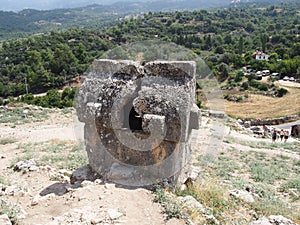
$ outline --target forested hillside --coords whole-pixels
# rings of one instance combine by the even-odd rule
[[[47,33],[52,30],[65,30],[73,28],[83,29],[88,28],[101,29],[112,26],[117,24],[117,20],[125,15],[120,13],[113,13],[113,9],[100,6],[95,7],[91,6],[90,7],[73,9],[62,9],[47,11],[42,11],[30,9],[23,10],[17,13],[15,12],[0,12],[0,40],[14,39],[19,38],[27,37],[33,34]]]
[[[36,93],[63,86],[70,78],[83,73],[91,62],[105,51],[117,45],[147,39],[159,39],[173,42],[191,49],[205,59],[208,64],[221,81],[226,79],[229,73],[246,65],[250,65],[256,69],[268,69],[288,75],[300,76],[300,36],[300,2],[282,4],[265,7],[250,6],[241,8],[232,8],[210,12],[205,10],[195,11],[149,13],[142,16],[121,21],[117,26],[101,30],[95,30],[73,29],[61,32],[52,31],[51,33],[3,43],[0,52],[0,96],[6,96],[25,94],[25,79],[28,84],[29,92]],[[270,61],[257,61],[252,58],[252,54],[256,49],[270,54]]]
[[[8,11],[0,11],[0,41],[10,39],[26,37],[33,34],[40,33],[47,33],[52,30],[81,29],[100,29],[117,24],[117,20],[122,19],[126,16],[133,16],[137,14],[143,14],[150,11],[152,12],[165,11],[207,9],[226,7],[231,7],[235,5],[229,0],[213,0],[209,1],[203,0],[157,0],[151,1],[145,0],[129,1],[131,0],[117,1],[110,1],[114,4],[105,5],[101,5],[105,2],[96,0],[90,1],[85,0],[78,2],[65,2],[54,0],[33,2],[35,1],[25,1],[21,3],[13,4],[14,0],[1,4],[3,10],[7,10],[17,8],[22,10],[18,12]],[[254,4],[258,6],[263,6],[272,2],[293,1],[291,0],[246,0],[237,2],[236,6],[243,7]],[[71,8],[80,5],[84,6],[79,8]],[[47,10],[51,8],[57,8],[53,10]],[[35,9],[44,9],[43,11]],[[100,3],[98,4],[90,4],[92,3]],[[33,7],[34,9],[29,9]]]

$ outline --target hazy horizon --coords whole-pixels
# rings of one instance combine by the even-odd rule
[[[73,1],[51,0],[42,0],[44,1],[36,0],[24,0],[20,1],[16,0],[0,0],[0,10],[5,11],[19,11],[25,9],[47,10],[63,8],[70,8],[81,7],[93,4],[100,4],[107,5],[122,1],[135,2],[145,2],[149,0],[77,0]]]

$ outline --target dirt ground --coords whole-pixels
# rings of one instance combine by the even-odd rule
[[[225,102],[226,113],[233,116],[240,118],[253,118],[257,119],[272,118],[281,117],[289,115],[293,115],[297,114],[300,110],[300,89],[295,87],[287,87],[288,93],[280,98],[275,98],[273,97],[254,94],[249,94],[249,97],[247,101],[241,103],[226,101]]]
[[[105,183],[100,180],[93,182],[83,182],[80,187],[71,187],[68,179],[53,179],[53,170],[59,174],[69,175],[72,171],[62,170],[53,166],[44,165],[35,170],[25,173],[14,171],[12,167],[19,157],[23,157],[35,149],[40,149],[43,143],[47,143],[52,141],[67,146],[71,143],[78,141],[78,137],[82,137],[81,128],[77,125],[74,126],[74,118],[71,113],[62,113],[60,110],[50,111],[48,118],[39,122],[18,124],[4,123],[0,123],[0,140],[6,140],[15,139],[10,143],[2,143],[0,146],[0,177],[7,183],[15,188],[8,196],[9,200],[13,203],[20,206],[23,215],[19,219],[21,224],[27,225],[48,224],[96,224],[161,225],[165,224],[170,225],[181,225],[186,224],[184,220],[178,219],[166,220],[166,214],[164,214],[162,206],[154,202],[154,196],[151,191],[141,188],[128,188],[109,183]],[[233,136],[240,141],[256,141],[258,139],[252,135],[242,133],[237,131],[231,130],[226,126],[220,126],[213,123],[210,118],[205,118],[202,122],[202,128],[197,132],[193,132],[193,147],[195,150],[195,154],[204,150],[201,146],[212,146],[216,149],[224,149],[232,147],[238,148],[241,151],[251,151],[251,148],[240,144],[238,141],[225,144],[222,142],[223,138]],[[273,151],[270,154],[290,157],[300,160],[300,154],[290,151]],[[259,149],[258,151],[269,153],[266,149]],[[55,148],[50,151],[60,151]],[[50,152],[44,152],[45,156]],[[221,146],[216,146],[218,142]],[[272,140],[266,140],[268,143]],[[70,154],[71,151],[65,154]]]

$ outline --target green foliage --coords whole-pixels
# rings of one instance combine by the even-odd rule
[[[294,22],[298,20],[298,13],[300,2],[296,1],[292,3],[284,3],[280,5],[274,5],[272,9],[261,10],[258,5],[249,5],[239,8],[231,8],[209,12],[204,10],[196,11],[168,12],[157,12],[146,14],[142,17],[120,20],[118,24],[114,19],[117,15],[107,14],[103,8],[99,7],[87,11],[75,9],[65,11],[60,22],[62,29],[74,27],[74,21],[76,21],[76,27],[92,27],[96,29],[79,30],[74,28],[60,32],[53,30],[58,27],[52,21],[42,25],[31,25],[37,21],[47,21],[56,16],[61,15],[59,11],[48,12],[27,10],[25,15],[31,15],[30,19],[21,13],[6,12],[5,16],[11,18],[12,30],[7,30],[7,24],[2,26],[4,34],[18,31],[22,28],[25,32],[51,31],[49,34],[40,34],[27,38],[19,39],[3,43],[0,49],[0,97],[17,96],[26,93],[26,87],[30,93],[38,93],[60,88],[73,81],[76,76],[82,74],[93,60],[100,57],[105,51],[120,44],[152,39],[159,39],[173,42],[186,47],[203,56],[206,62],[213,71],[218,71],[218,78],[222,81],[227,79],[232,68],[237,69],[249,64],[255,70],[269,69],[273,72],[279,72],[284,75],[300,77],[299,36],[299,26]],[[267,51],[271,56],[270,61],[254,60],[251,54],[256,50]],[[105,24],[111,25],[116,23],[118,25],[101,30],[97,29]],[[42,104],[43,99],[37,99],[38,104]],[[259,86],[254,83],[255,89]],[[282,61],[276,61],[279,57]],[[262,91],[266,88],[261,86]],[[21,20],[25,16],[26,20]],[[39,27],[44,27],[42,31]],[[209,56],[206,51],[210,51]]]
[[[23,109],[20,107],[16,107],[11,109],[5,109],[7,108],[0,109],[0,113],[4,116],[0,117],[0,123],[8,123],[16,125],[23,124],[27,123],[34,122],[42,121],[48,118],[48,110],[44,109],[45,110],[36,110],[38,111],[29,110],[27,114],[25,114]]]
[[[18,206],[11,203],[7,200],[3,199],[0,199],[0,215],[3,214],[9,215],[8,216],[12,224],[18,224],[18,219],[17,217],[21,210],[20,209]]]
[[[13,138],[3,138],[5,139],[0,139],[0,145],[12,144],[13,143],[17,142],[17,140]]]
[[[234,79],[235,82],[239,82],[242,81],[244,74],[242,71],[239,71],[236,75]]]
[[[182,208],[181,204],[180,204],[165,191],[165,189],[164,189],[158,185],[157,184],[154,188],[154,201],[160,203],[163,207],[164,209],[164,213],[168,214],[167,215],[167,219],[176,218],[180,218],[182,217],[181,212],[181,208]]]
[[[249,82],[243,82],[241,86],[244,90],[247,90],[249,87]]]
[[[229,66],[225,63],[221,63],[218,68],[218,70],[220,74],[220,80],[226,80],[228,77],[230,69]]]
[[[51,34],[36,36],[26,39],[22,39],[4,43],[0,51],[0,65],[4,68],[0,70],[0,97],[17,96],[26,93],[26,87],[29,93],[36,93],[45,92],[51,89],[60,88],[68,83],[72,84],[77,77],[85,71],[93,59],[100,56],[104,51],[108,49],[108,41],[102,38],[100,31],[88,31],[70,30],[65,32],[58,32],[52,31]]]
[[[251,169],[251,177],[256,181],[261,182],[265,182],[271,184],[272,184],[277,180],[281,179],[285,179],[288,175],[289,173],[289,169],[287,165],[278,161],[275,161],[271,163],[269,163],[254,161],[256,162],[251,163],[250,167]]]
[[[57,108],[70,107],[74,106],[75,95],[77,90],[77,87],[67,87],[62,91],[64,92],[59,92],[58,90],[52,89],[54,90],[49,90],[45,96],[39,96],[35,97],[31,94],[27,94],[23,96],[19,99],[19,101],[24,102],[28,104],[38,105],[39,106],[51,108],[55,107]]]
[[[286,93],[287,95],[288,90],[284,88],[280,88],[277,93],[277,97],[283,97]]]
[[[22,144],[18,147],[22,150],[23,156],[17,160],[27,160],[31,158],[36,159],[38,165],[50,165],[62,169],[68,169],[72,170],[78,168],[87,164],[88,162],[87,156],[82,143],[70,142],[63,141],[57,140],[51,140],[53,141],[24,144],[26,145]]]
[[[262,91],[268,91],[269,86],[267,85],[269,84],[264,83],[260,83],[257,88]]]
[[[290,180],[287,182],[281,185],[281,191],[288,191],[290,189],[294,189],[298,190],[299,193],[300,191],[300,177],[295,178],[297,179]]]
[[[222,215],[227,209],[232,207],[231,203],[225,194],[226,192],[223,186],[219,184],[216,180],[211,178],[212,179],[205,180],[202,182],[188,187],[187,190],[176,193],[179,195],[185,196],[189,195],[193,196],[193,197],[207,208],[208,208],[212,209],[212,213],[216,218],[221,220],[222,219]]]

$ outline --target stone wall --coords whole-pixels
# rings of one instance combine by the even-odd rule
[[[279,125],[285,123],[292,122],[296,120],[300,119],[300,117],[297,115],[293,115],[289,116],[276,118],[263,119],[259,119],[245,120],[243,122],[244,124],[248,123],[249,126],[255,126],[272,125]]]

